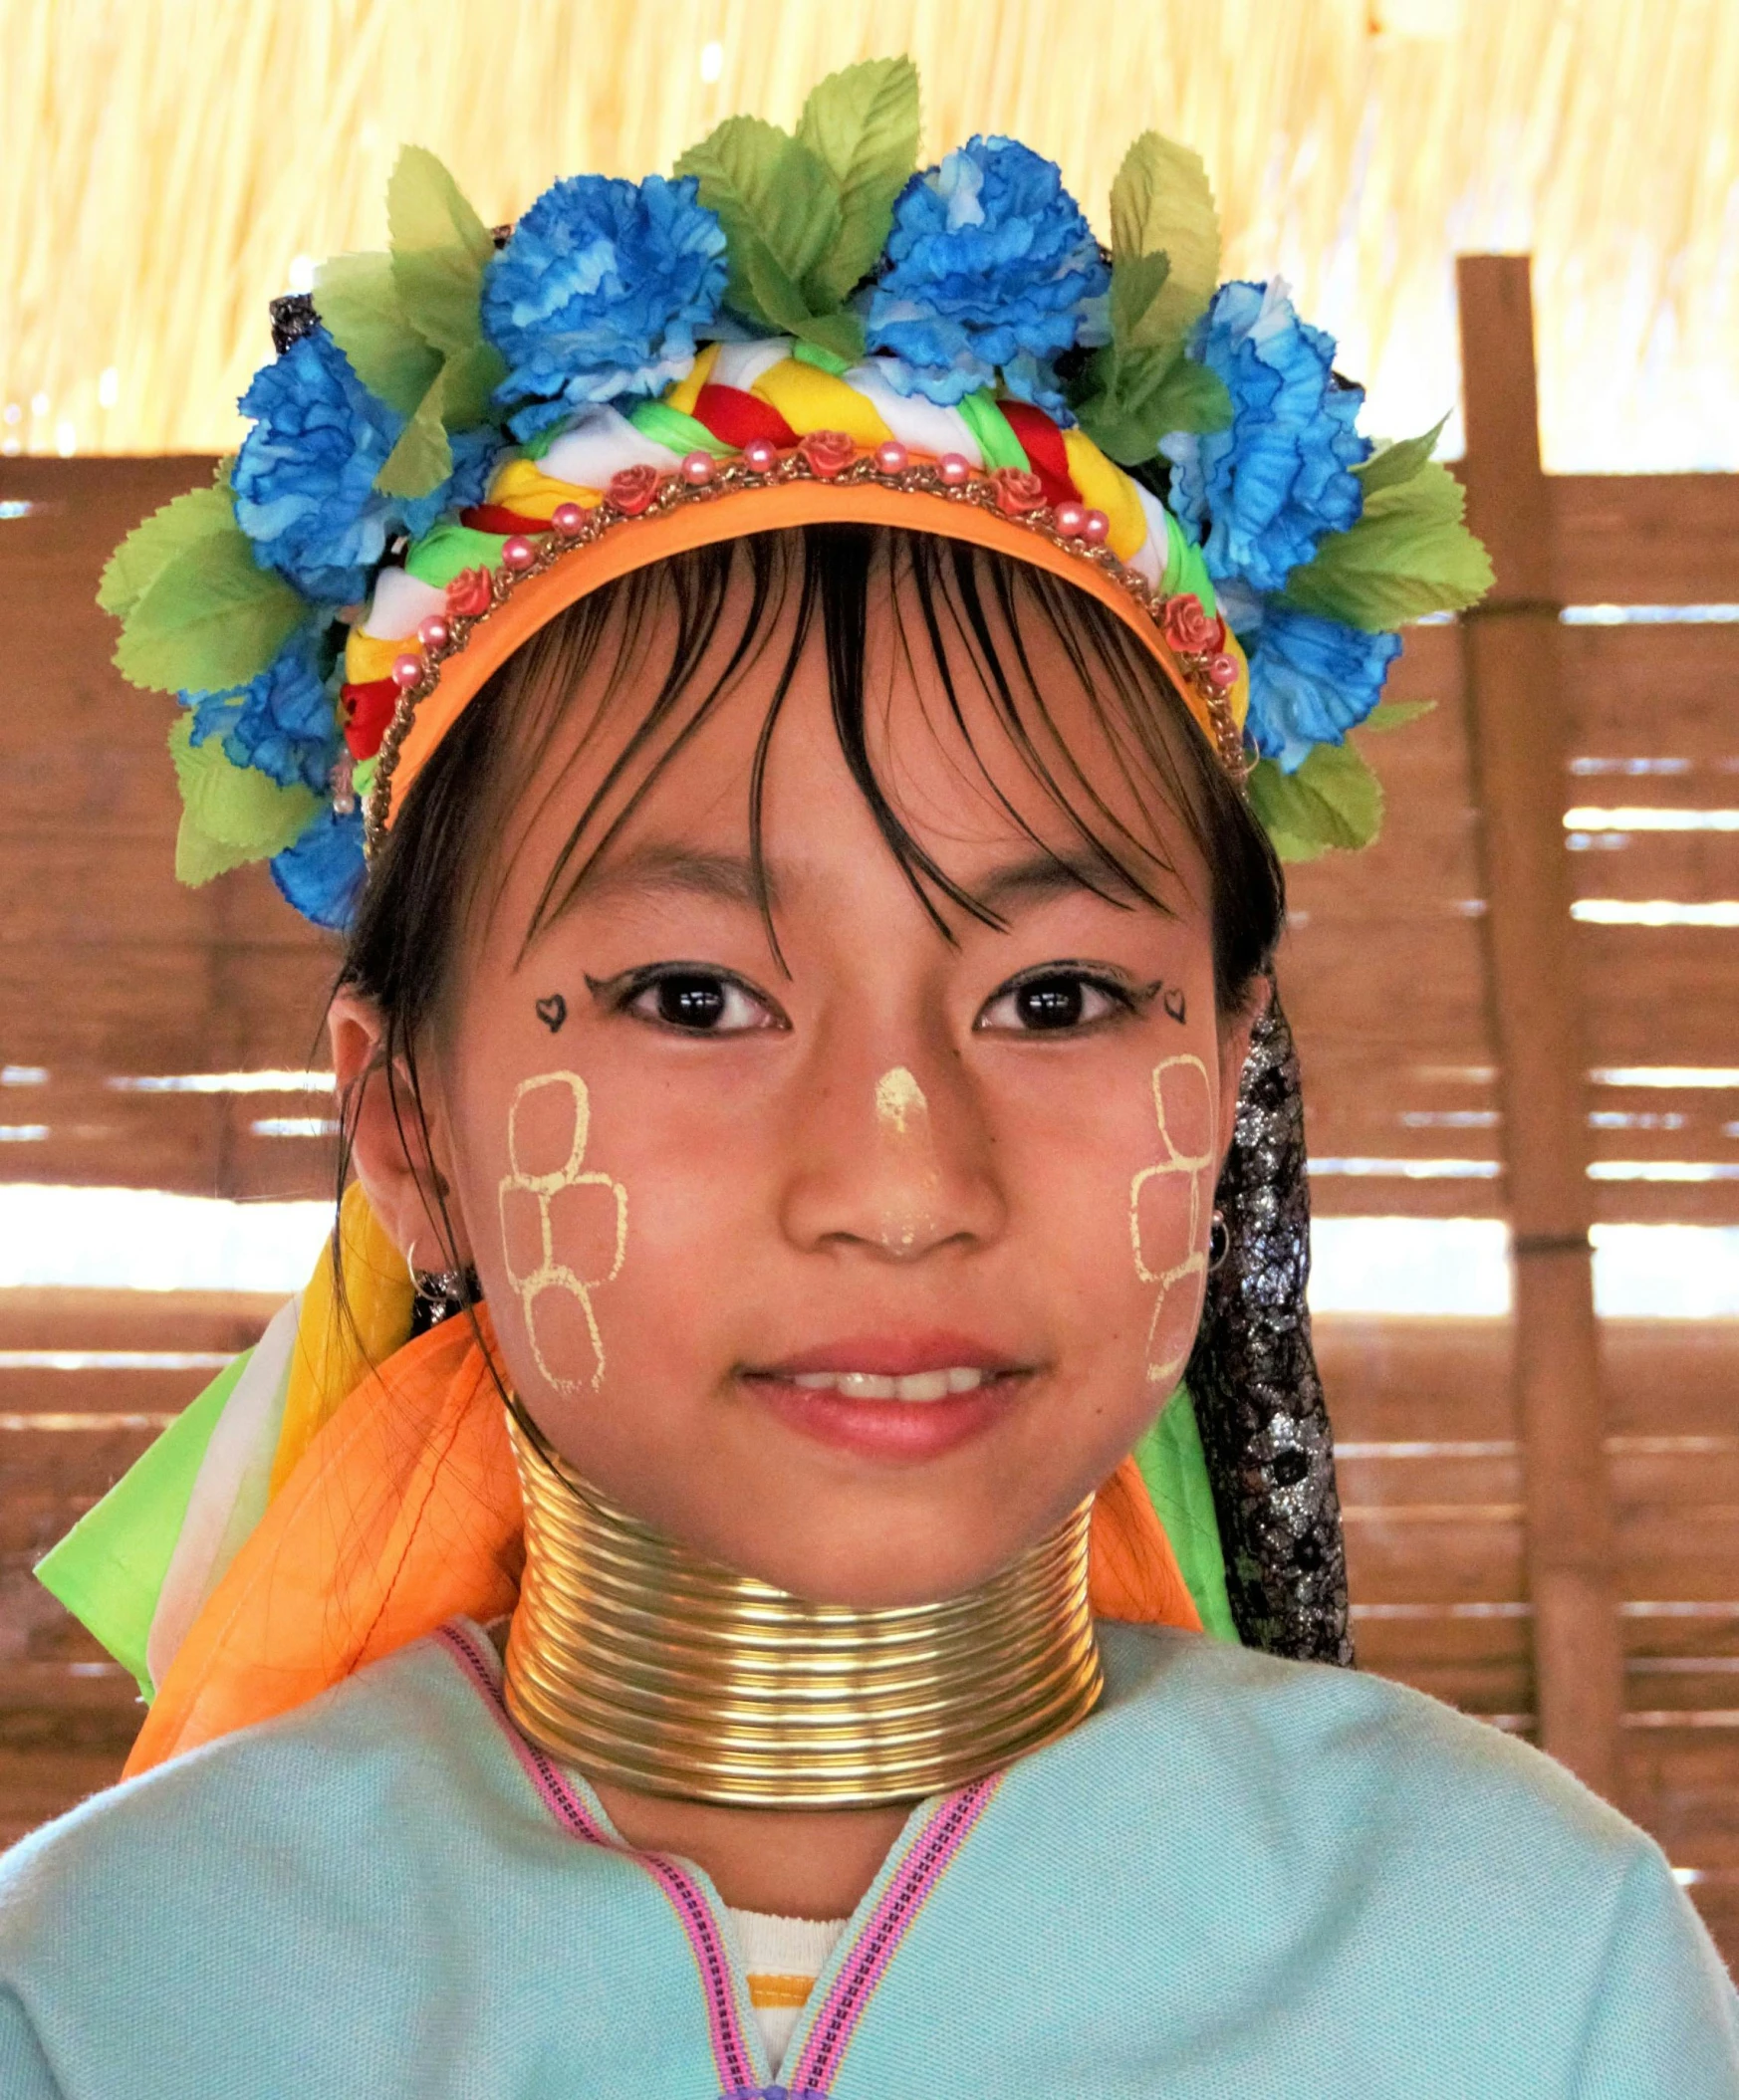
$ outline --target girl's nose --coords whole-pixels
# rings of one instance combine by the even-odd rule
[[[783,1225],[788,1238],[805,1249],[857,1248],[894,1262],[914,1262],[944,1247],[968,1248],[996,1238],[1007,1214],[994,1167],[994,1149],[975,1090],[958,1059],[944,1052],[924,1061],[923,1078],[911,1063],[866,1066],[843,1080],[836,1066],[788,1131],[790,1172],[785,1185]]]

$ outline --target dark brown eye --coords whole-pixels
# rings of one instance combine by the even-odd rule
[[[1085,1011],[1085,987],[1080,979],[1058,977],[1032,981],[1020,987],[1014,994],[1015,1011],[1023,1026],[1030,1029],[1061,1029],[1079,1026]]]
[[[695,1030],[715,1030],[726,1014],[726,987],[717,979],[698,976],[675,976],[661,979],[655,988],[657,1018],[667,1026]]]
[[[1068,1032],[1102,1022],[1130,1007],[1128,996],[1116,986],[1080,970],[1058,969],[1035,975],[1000,992],[988,1002],[975,1025],[981,1031],[1021,1033]]]

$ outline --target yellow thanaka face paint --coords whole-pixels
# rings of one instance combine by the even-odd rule
[[[1166,1157],[1134,1174],[1129,1190],[1129,1227],[1135,1271],[1141,1283],[1158,1286],[1145,1350],[1145,1374],[1149,1384],[1169,1392],[1184,1367],[1199,1315],[1199,1294],[1207,1264],[1204,1226],[1211,1203],[1214,1150],[1213,1084],[1204,1062],[1196,1055],[1182,1054],[1162,1060],[1152,1069],[1151,1082],[1160,1143]],[[1178,1176],[1187,1179],[1186,1200],[1160,1200]]]
[[[929,1235],[933,1219],[933,1200],[940,1189],[940,1176],[931,1152],[928,1101],[914,1074],[904,1066],[894,1066],[877,1079],[874,1090],[874,1106],[877,1128],[883,1140],[901,1149],[921,1148],[922,1160],[908,1155],[905,1172],[917,1176],[908,1202],[885,1208],[879,1240],[887,1250],[907,1253],[916,1246],[920,1234]]]
[[[627,1215],[626,1188],[607,1174],[583,1168],[590,1134],[590,1094],[585,1080],[576,1072],[559,1070],[528,1077],[516,1088],[508,1115],[509,1172],[500,1180],[498,1196],[506,1268],[518,1295],[532,1356],[544,1380],[558,1393],[602,1386],[606,1351],[591,1295],[618,1276],[625,1255]],[[558,1228],[570,1255],[589,1238],[598,1244],[599,1260],[557,1260]],[[569,1374],[576,1356],[587,1368],[581,1376]]]
[[[877,1122],[884,1134],[895,1137],[927,1133],[928,1103],[920,1085],[910,1070],[903,1066],[894,1066],[877,1079],[874,1096]]]

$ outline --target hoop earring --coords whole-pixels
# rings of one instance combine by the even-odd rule
[[[1223,1266],[1230,1252],[1230,1231],[1223,1212],[1216,1207],[1212,1215],[1208,1248],[1207,1270],[1210,1275],[1218,1272]]]

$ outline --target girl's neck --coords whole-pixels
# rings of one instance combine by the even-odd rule
[[[831,1921],[849,1916],[870,1886],[908,1818],[910,1804],[824,1811],[735,1807],[648,1795],[606,1781],[593,1781],[614,1826],[635,1849],[676,1855],[702,1867],[726,1904],[736,1909]]]

